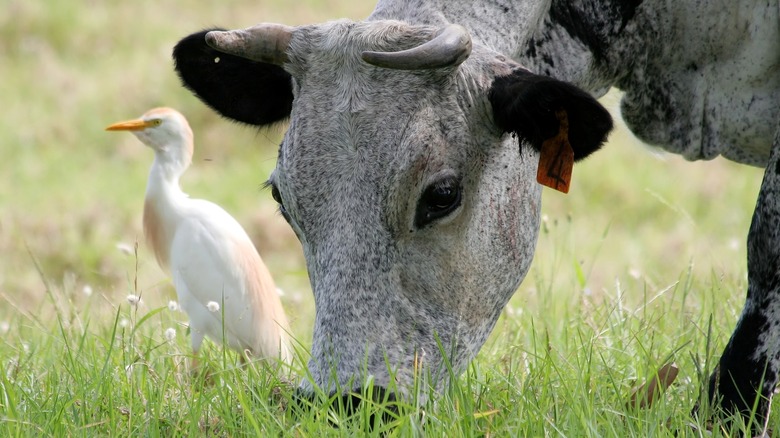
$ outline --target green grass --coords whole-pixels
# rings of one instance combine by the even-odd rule
[[[191,2],[35,2],[8,0],[0,17],[0,93],[4,102],[0,123],[0,327],[0,436],[146,435],[150,436],[355,435],[387,409],[382,403],[367,406],[349,419],[326,399],[307,412],[294,409],[293,390],[302,377],[313,317],[312,301],[299,244],[261,185],[272,169],[281,131],[258,132],[220,119],[179,86],[171,67],[170,49],[180,36],[213,24],[241,28],[263,20],[298,24],[342,17],[362,18],[371,10],[371,1],[357,6],[348,1],[242,1],[193,7]],[[656,155],[620,130],[604,150],[575,168],[570,195],[544,191],[544,222],[533,267],[470,369],[432,402],[403,401],[398,415],[373,427],[373,434],[452,436],[665,436],[701,436],[688,424],[703,425],[688,413],[700,397],[699,390],[731,333],[744,299],[746,283],[745,239],[762,172],[722,161],[689,164],[676,157]],[[203,350],[208,379],[190,375],[188,338],[183,314],[169,311],[166,303],[176,295],[141,239],[140,219],[144,186],[152,154],[132,136],[102,131],[105,126],[160,105],[176,107],[190,119],[196,135],[195,163],[182,182],[186,192],[220,203],[246,227],[286,296],[282,297],[301,347],[299,359],[288,373],[257,366],[240,367],[236,357],[211,344]],[[632,388],[670,359],[681,367],[678,380],[652,408],[639,410],[625,407]],[[134,308],[125,300],[128,294],[142,295],[143,304]],[[116,249],[139,243],[137,255]],[[172,341],[164,336],[169,327],[177,331]],[[780,418],[770,417],[774,429],[779,429]],[[603,101],[614,108],[614,94]]]

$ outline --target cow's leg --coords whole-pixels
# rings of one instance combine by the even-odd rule
[[[710,379],[709,390],[710,399],[731,413],[740,412],[747,420],[751,412],[755,412],[754,424],[759,427],[763,426],[768,416],[771,398],[778,380],[780,369],[780,123],[775,134],[769,162],[765,172],[748,236],[747,248],[748,258],[748,288],[746,302],[737,326],[723,353],[717,369]]]

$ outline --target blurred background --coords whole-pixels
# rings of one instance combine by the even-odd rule
[[[242,28],[263,21],[303,24],[338,18],[363,19],[373,8],[374,1],[320,0],[287,0],[200,2],[165,0],[50,2],[22,0],[3,0],[0,18],[0,322],[13,323],[21,312],[45,318],[59,302],[91,301],[92,318],[115,317],[115,308],[129,293],[140,293],[151,308],[175,298],[175,293],[142,239],[141,216],[146,179],[153,156],[132,134],[104,132],[108,123],[136,117],[156,105],[178,108],[190,120],[196,139],[194,163],[181,182],[185,193],[221,204],[247,229],[278,283],[296,335],[308,341],[314,309],[299,243],[279,214],[268,190],[261,188],[274,166],[283,128],[260,131],[223,120],[180,86],[172,67],[170,51],[179,38],[208,26]],[[571,191],[567,196],[544,189],[544,224],[533,268],[506,312],[529,307],[555,289],[577,289],[591,299],[611,299],[618,283],[639,294],[659,291],[676,282],[690,269],[700,277],[745,282],[745,238],[763,171],[718,159],[707,163],[690,163],[648,148],[619,128],[603,151],[575,167]],[[602,100],[611,109],[617,108],[619,94],[613,92]],[[734,291],[732,309],[741,309],[744,291]]]

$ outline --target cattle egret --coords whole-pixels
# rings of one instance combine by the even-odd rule
[[[147,243],[152,249],[161,268],[172,276],[180,307],[190,318],[191,341],[195,365],[204,335],[218,342],[223,341],[232,349],[262,358],[277,358],[289,364],[291,356],[287,335],[288,323],[272,278],[247,234],[237,221],[219,206],[208,201],[190,198],[180,189],[179,178],[190,165],[193,154],[193,133],[186,119],[178,112],[169,108],[157,108],[146,112],[141,118],[112,124],[105,129],[111,131],[129,131],[155,152],[155,158],[149,174],[144,205],[143,226]],[[212,312],[215,303],[221,311]]]

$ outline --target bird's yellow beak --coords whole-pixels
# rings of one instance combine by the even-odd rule
[[[108,131],[139,131],[151,126],[151,123],[140,119],[135,119],[133,120],[123,121],[112,124],[105,128]]]

